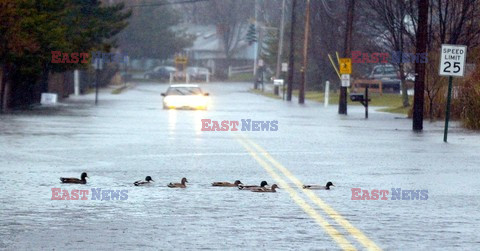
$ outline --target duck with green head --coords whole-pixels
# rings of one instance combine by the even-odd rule
[[[334,186],[332,182],[329,181],[325,186],[319,185],[303,185],[303,189],[320,190],[330,190],[330,187],[333,186]]]
[[[150,183],[155,181],[150,177],[152,176],[146,176],[145,180],[143,181],[139,180],[134,182],[135,187],[136,186],[140,186],[152,184]]]
[[[237,187],[241,190],[249,190],[261,188],[265,188],[268,184],[266,181],[262,181],[260,185],[261,186],[253,185],[240,185]]]

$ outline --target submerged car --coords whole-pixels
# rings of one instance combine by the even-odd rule
[[[209,97],[208,99],[209,93],[204,93],[198,85],[192,84],[177,84],[173,85],[170,85],[166,92],[161,94],[164,97],[163,102],[163,109],[193,109],[206,110],[208,105]]]

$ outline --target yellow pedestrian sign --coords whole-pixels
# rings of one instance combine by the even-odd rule
[[[187,57],[185,56],[175,56],[175,64],[187,64]]]
[[[340,74],[350,74],[352,73],[351,58],[340,58],[339,60],[340,68],[339,70]]]

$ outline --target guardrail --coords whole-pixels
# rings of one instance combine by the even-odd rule
[[[253,76],[254,69],[253,66],[249,65],[250,66],[243,66],[235,67],[229,66],[228,69],[228,76],[229,78],[235,74],[242,73],[246,73],[251,72]]]
[[[177,81],[181,81],[184,79],[185,79],[185,83],[190,83],[192,79],[192,77],[189,73],[181,74],[176,75],[175,73],[171,72],[170,75],[169,80],[169,84],[171,84]],[[208,83],[210,82],[210,77],[211,73],[207,73],[203,74],[198,74],[205,76],[205,82]]]
[[[383,93],[383,84],[381,80],[373,79],[355,79],[352,85],[352,91],[355,92],[364,92],[366,87],[367,87],[373,92],[380,93],[381,96]]]

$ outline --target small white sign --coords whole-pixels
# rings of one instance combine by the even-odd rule
[[[276,86],[283,86],[284,82],[284,80],[282,79],[274,79],[273,83],[275,87]]]
[[[344,87],[349,87],[350,85],[350,74],[342,74],[341,77],[341,86]]]
[[[281,66],[281,71],[283,72],[287,72],[288,70],[288,63],[282,63]]]
[[[261,59],[258,60],[258,65],[259,67],[263,67],[264,65],[264,61]]]
[[[94,69],[98,70],[102,70],[103,68],[103,59],[99,58],[97,58],[93,60],[93,65]]]
[[[439,76],[448,76],[463,77],[464,73],[466,58],[467,50],[467,46],[461,45],[454,45],[442,44],[441,49],[440,67],[439,72]]]
[[[56,93],[42,93],[41,96],[41,105],[55,105],[57,103],[58,97]]]

